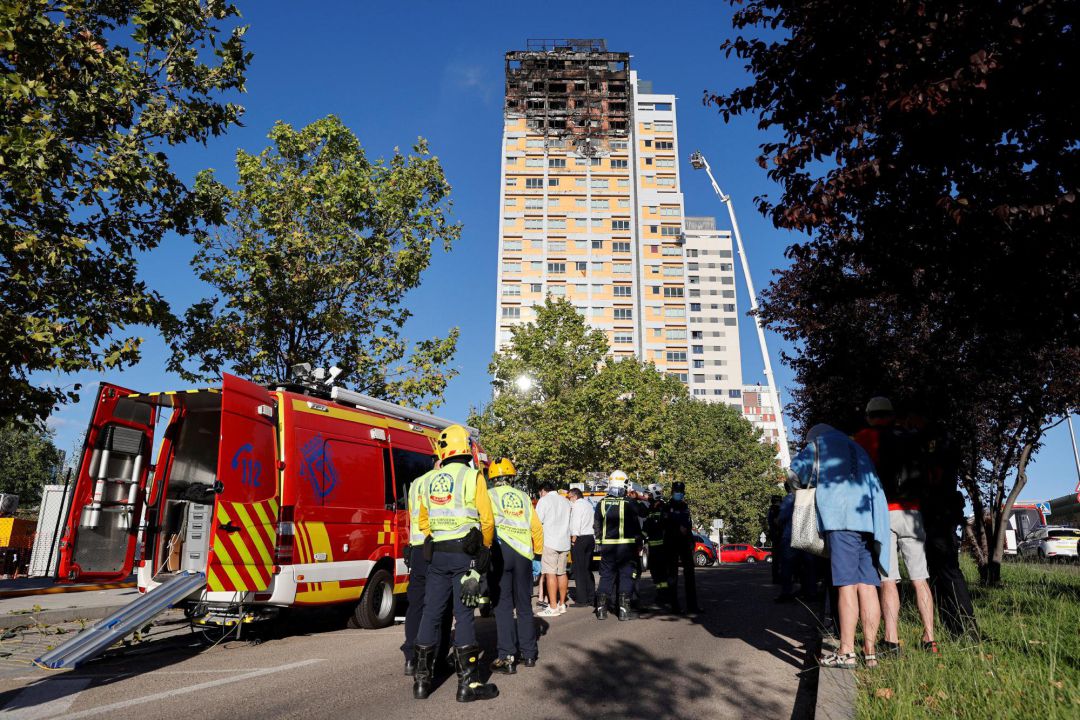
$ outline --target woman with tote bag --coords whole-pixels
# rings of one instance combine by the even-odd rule
[[[807,446],[792,460],[791,471],[801,489],[813,488],[813,494],[799,491],[802,496],[796,499],[796,512],[804,517],[802,525],[793,522],[792,546],[803,545],[808,551],[828,554],[833,581],[839,592],[840,647],[819,660],[823,667],[855,668],[857,661],[854,645],[856,627],[861,617],[864,637],[864,660],[868,666],[876,665],[875,641],[880,621],[878,594],[881,568],[889,568],[889,519],[886,499],[872,462],[863,449],[843,433],[828,425],[818,424],[810,428],[806,438]],[[808,518],[799,508],[805,509],[810,502],[816,507],[817,530],[823,541],[819,546]]]

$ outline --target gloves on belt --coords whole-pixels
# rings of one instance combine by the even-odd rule
[[[485,578],[474,569],[470,569],[461,579],[462,589],[462,602],[466,607],[473,608],[477,607],[487,600],[486,595],[487,590]]]
[[[488,547],[481,544],[479,549],[476,554],[473,565],[480,574],[486,574],[490,568],[491,560],[491,549]]]

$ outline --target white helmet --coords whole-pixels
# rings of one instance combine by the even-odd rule
[[[608,479],[607,494],[616,497],[622,497],[626,492],[627,474],[620,470],[615,470],[610,475]]]

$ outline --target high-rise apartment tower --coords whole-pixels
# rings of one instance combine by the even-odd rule
[[[533,319],[532,307],[549,295],[569,300],[593,326],[605,331],[614,357],[637,356],[685,382],[696,397],[741,407],[742,380],[731,239],[727,231],[716,231],[713,218],[685,218],[680,182],[675,95],[658,94],[629,67],[629,53],[608,51],[604,40],[532,40],[526,50],[507,52],[499,238],[497,348],[509,342],[511,326]]]

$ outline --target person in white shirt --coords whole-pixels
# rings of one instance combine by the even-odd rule
[[[595,548],[594,533],[594,508],[590,502],[584,498],[580,489],[572,488],[568,494],[571,500],[570,530],[571,534],[571,553],[575,583],[575,607],[593,607],[595,603],[595,583],[591,568],[591,564]]]
[[[541,485],[540,492],[541,496],[536,505],[536,513],[543,527],[545,541],[541,562],[541,568],[547,588],[547,598],[550,606],[536,615],[543,617],[550,617],[565,613],[568,594],[567,557],[571,547],[570,519],[571,513],[571,502],[556,492],[553,483],[546,482]]]

